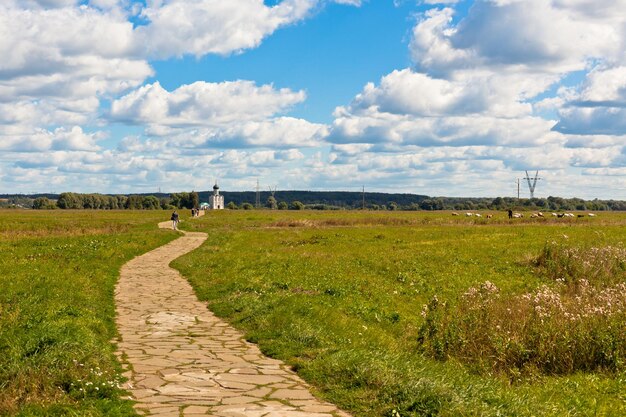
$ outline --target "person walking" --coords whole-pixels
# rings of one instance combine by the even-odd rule
[[[173,230],[177,230],[177,226],[179,221],[179,216],[176,210],[171,214],[172,226]]]
[[[508,218],[511,219],[513,218],[513,212],[510,208],[508,211]]]

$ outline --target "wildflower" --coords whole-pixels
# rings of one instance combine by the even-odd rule
[[[496,293],[499,291],[497,287],[492,283],[490,281],[486,281],[482,284],[481,285],[481,290],[483,290],[489,293]]]

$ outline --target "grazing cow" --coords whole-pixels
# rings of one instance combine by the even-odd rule
[[[513,216],[513,218],[523,218],[523,214],[519,213],[514,213]]]
[[[560,213],[556,216],[559,218],[561,218],[565,217],[565,213]]]
[[[468,217],[472,217],[473,215],[473,213],[468,212],[464,214],[466,215],[464,216]]]
[[[475,213],[477,214],[475,214],[473,215],[477,217],[481,217],[483,216],[479,213]]]
[[[554,217],[560,216],[558,214],[553,212],[553,213],[550,214]],[[561,215],[560,217],[562,217]]]
[[[572,217],[573,219],[574,215],[575,214],[569,213],[565,213],[564,216],[567,217]]]
[[[491,214],[490,214],[486,215],[487,220],[488,219],[490,219],[494,216]]]
[[[580,218],[585,217],[583,214],[578,214],[577,217]]]
[[[538,212],[537,215],[539,217],[544,217],[544,214],[542,212]]]
[[[453,211],[452,216],[459,216],[459,214],[455,212],[454,213]]]
[[[597,215],[593,213],[589,213],[588,216],[590,217],[594,217]]]

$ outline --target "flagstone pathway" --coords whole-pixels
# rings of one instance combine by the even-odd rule
[[[172,260],[200,246],[206,238],[206,234],[187,232],[182,237],[132,260],[123,266],[115,294],[117,309],[117,324],[120,335],[118,342],[118,354],[127,369],[125,374],[129,379],[125,386],[132,394],[137,409],[141,414],[168,417],[206,416],[225,417],[350,417],[335,406],[314,398],[305,383],[282,362],[265,357],[256,346],[244,340],[242,334],[212,314],[205,303],[199,302],[188,282],[176,271],[167,266]],[[171,228],[171,221],[158,224],[163,228]]]

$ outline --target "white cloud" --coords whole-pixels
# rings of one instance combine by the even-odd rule
[[[81,151],[96,151],[101,148],[95,143],[103,137],[103,133],[99,132],[95,133],[85,133],[80,126],[75,126],[68,130],[64,128],[58,128],[53,131],[49,131],[42,129],[37,129],[26,135],[7,135],[0,143],[0,150],[15,152],[42,152],[56,150]],[[39,154],[38,158],[42,159]]]
[[[161,58],[189,54],[200,56],[210,53],[221,54],[228,54],[246,49],[257,47],[265,37],[271,34],[280,27],[291,24],[305,18],[319,2],[315,0],[285,0],[272,7],[266,6],[262,0],[243,0],[233,1],[211,0],[170,0],[166,2],[158,1],[149,2],[148,7],[143,9],[142,14],[150,23],[137,29],[137,34],[147,46],[150,55]]]
[[[376,106],[380,112],[399,114],[409,114],[417,116],[429,116],[483,114],[495,117],[512,117],[528,115],[532,113],[532,105],[523,101],[527,98],[534,96],[543,91],[554,81],[553,77],[538,74],[533,76],[491,72],[484,70],[477,71],[469,70],[457,71],[447,79],[431,77],[427,74],[404,69],[394,71],[382,78],[379,86],[370,83],[365,86],[363,92],[356,97],[351,105],[352,109]]]
[[[4,0],[10,5],[18,5],[27,8],[39,7],[48,8],[56,8],[67,7],[75,5],[78,3],[78,0]]]
[[[252,81],[235,81],[231,82],[214,83],[198,82],[182,86],[171,92],[165,91],[158,82],[144,86],[114,101],[111,106],[111,115],[116,119],[134,123],[175,127],[194,126],[220,126],[234,124],[243,121],[261,120],[289,109],[294,105],[303,101],[306,97],[303,91],[295,92],[288,89],[276,89],[270,85],[256,86]]]
[[[56,2],[44,4],[54,8],[26,9],[9,4],[0,7],[0,55],[4,56],[0,64],[0,104],[9,116],[0,116],[8,125],[0,126],[0,131],[12,131],[31,132],[51,126],[69,126],[93,122],[99,109],[101,98],[110,96],[141,84],[145,78],[153,73],[148,63],[134,56],[137,50],[131,24],[122,16],[106,13],[87,7],[66,7],[69,3]]]
[[[426,146],[505,145],[528,147],[555,141],[563,141],[558,134],[549,131],[556,122],[531,116],[532,106],[521,102],[525,83],[511,83],[512,77],[483,72],[475,73],[468,71],[458,73],[458,79],[449,80],[432,78],[425,74],[404,70],[393,72],[382,79],[379,87],[369,83],[349,106],[337,108],[329,140],[334,143],[369,143],[386,145],[388,149],[410,145]]]
[[[169,147],[198,148],[225,147],[225,148],[256,147],[283,148],[297,146],[318,146],[322,138],[328,134],[326,126],[295,118],[278,116],[306,98],[303,91],[295,92],[288,89],[276,89],[270,85],[257,86],[249,81],[233,81],[235,82],[211,83],[199,82],[189,85],[184,85],[171,92],[166,91],[157,83],[145,86],[113,102],[111,106],[111,115],[114,119],[129,123],[146,125],[148,134],[164,137]]]
[[[225,129],[215,132],[214,136],[209,138],[207,142],[211,146],[232,147],[251,146],[258,147],[281,148],[297,146],[306,147],[319,146],[322,140],[328,133],[325,125],[311,123],[306,120],[286,117],[281,117],[258,122],[253,121],[231,126]]]
[[[488,67],[528,72],[539,71],[546,73],[560,74],[585,68],[591,58],[600,58],[613,62],[623,59],[623,26],[626,16],[623,0],[606,1],[601,9],[614,11],[614,13],[601,13],[589,7],[588,3],[563,1],[555,3],[549,0],[476,0],[468,15],[456,26],[452,26],[454,10],[450,8],[439,10],[433,9],[424,14],[414,29],[411,50],[413,58],[421,69],[436,72],[443,72],[471,67]]]

